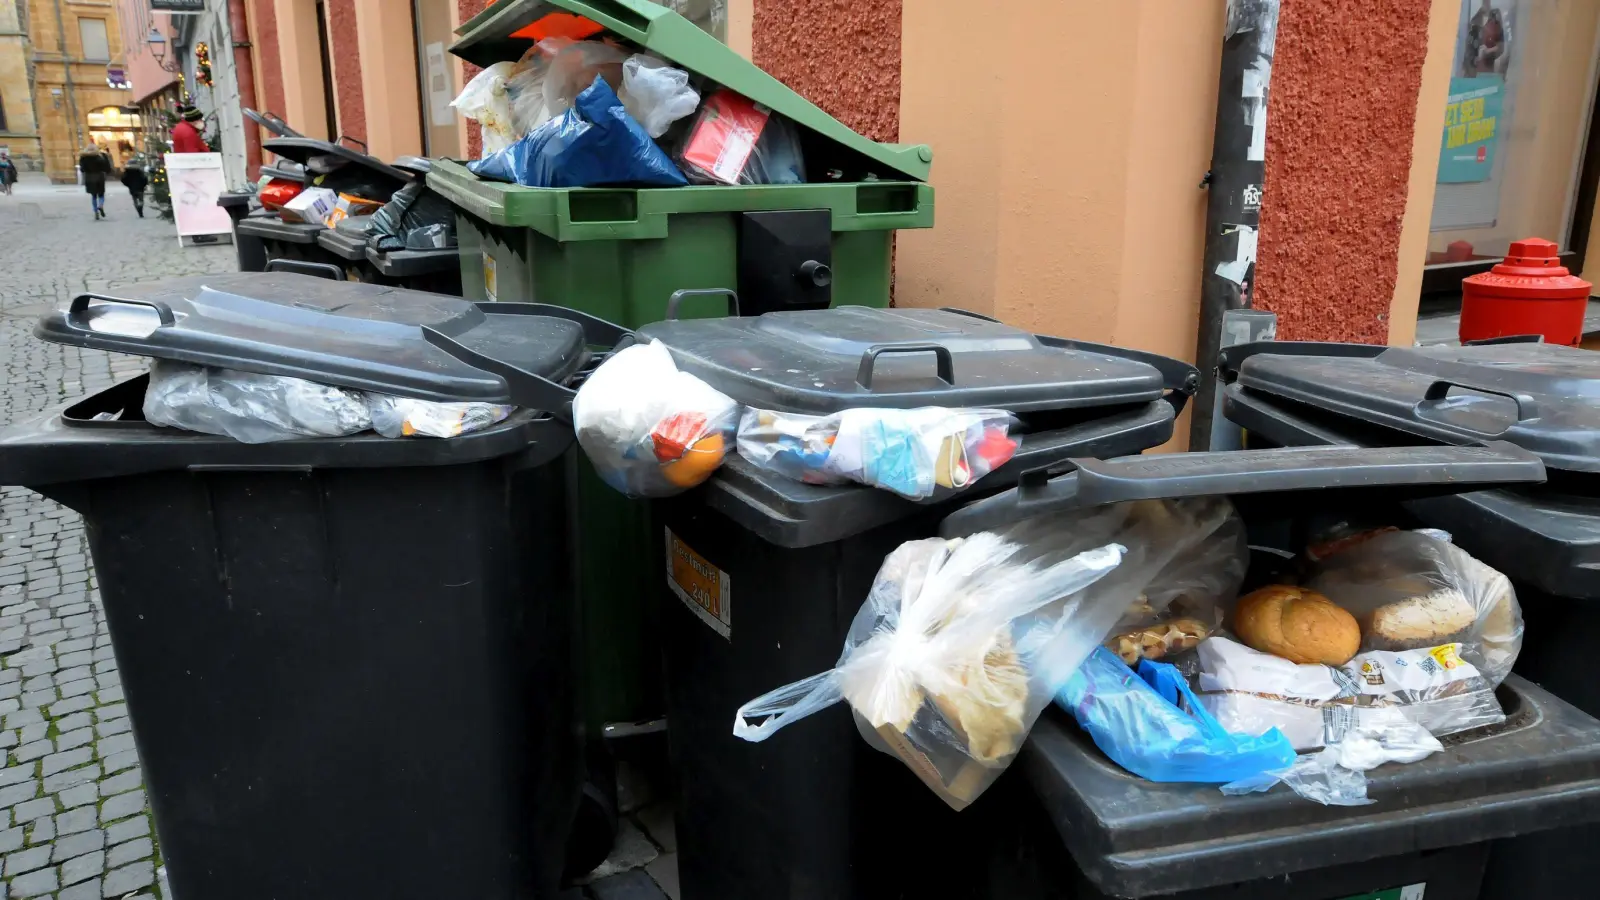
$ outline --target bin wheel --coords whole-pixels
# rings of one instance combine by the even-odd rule
[[[587,874],[605,860],[614,845],[619,823],[615,762],[607,751],[600,749],[587,754],[587,772],[578,807],[568,839],[564,877],[569,881]]]

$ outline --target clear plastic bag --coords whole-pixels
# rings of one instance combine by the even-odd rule
[[[797,184],[806,182],[804,158],[798,129],[793,123],[764,106],[728,89],[718,89],[710,94],[684,138],[677,157],[685,173],[694,181],[701,183],[748,184]]]
[[[947,803],[958,810],[974,800],[1010,763],[1041,711],[1138,599],[1156,575],[1187,547],[1205,539],[1191,536],[1177,548],[1153,539],[1152,512],[1146,503],[1127,503],[1038,517],[958,540],[932,539],[905,543],[884,559],[868,597],[853,621],[836,669],[766,693],[739,708],[733,734],[750,741],[764,740],[782,728],[843,699],[851,704],[860,733],[871,745],[902,760]],[[1211,533],[1233,513],[1226,501],[1148,501],[1166,511],[1161,520],[1189,522]]]
[[[666,133],[672,123],[694,112],[700,101],[699,95],[689,83],[687,71],[670,66],[661,60],[644,54],[634,54],[623,63],[622,74],[623,86],[619,94],[626,109],[645,129],[652,138],[659,138]]]
[[[740,419],[738,435],[739,455],[757,466],[795,480],[816,484],[858,483],[888,490],[911,499],[925,499],[940,488],[961,490],[1009,460],[1019,444],[1007,435],[1011,415],[1003,411],[924,407],[915,409],[852,408],[829,416],[810,416],[749,408]]]
[[[1511,670],[1521,646],[1523,627],[1515,592],[1508,579],[1452,544],[1422,532],[1386,530],[1343,547],[1322,560],[1308,574],[1306,585],[1352,613],[1361,625],[1363,650],[1404,651],[1460,643],[1460,656],[1478,669],[1490,688],[1497,686]]]
[[[404,242],[405,249],[416,250],[446,249],[455,246],[455,240],[453,224],[447,223],[440,223],[416,228],[407,232]]]
[[[152,364],[143,406],[144,419],[152,424],[223,436],[250,444],[313,437],[333,437],[349,435],[370,429],[373,423],[364,394],[296,378],[205,367],[158,359]]]
[[[469,170],[483,178],[537,187],[581,187],[620,184],[679,186],[687,183],[683,173],[623,107],[619,98],[603,77],[596,77],[592,85],[580,94],[574,107],[551,119],[505,149],[468,164]]]
[[[510,61],[496,62],[479,72],[449,105],[459,110],[464,117],[478,122],[482,130],[482,152],[486,155],[506,148],[519,136],[515,131],[507,83],[515,71],[516,64]]]
[[[629,346],[613,354],[581,385],[573,402],[573,421],[578,442],[604,481],[615,489],[634,497],[663,497],[680,493],[706,480],[721,463],[731,443],[738,414],[738,404],[693,375],[678,370],[667,348],[658,340],[646,345]]]
[[[603,78],[614,92],[623,87],[623,63],[632,53],[608,42],[593,40],[575,41],[568,38],[552,37],[538,42],[537,48],[548,61],[543,78],[545,105],[550,116],[558,116],[575,106],[579,95],[592,85],[597,77]]]
[[[1254,733],[1277,726],[1300,751],[1337,744],[1351,733],[1401,727],[1412,722],[1437,736],[1500,723],[1505,716],[1491,688],[1475,667],[1460,656],[1460,643],[1402,651],[1364,651],[1340,667],[1312,664],[1297,664],[1220,636],[1203,641],[1198,648],[1200,702],[1228,731]]]
[[[386,437],[425,437],[448,438],[481,430],[504,420],[515,410],[515,406],[473,402],[436,402],[375,393],[366,393],[373,430]]]
[[[1228,783],[1293,766],[1296,752],[1286,737],[1274,727],[1259,734],[1231,734],[1206,712],[1194,696],[1182,674],[1172,665],[1140,659],[1137,674],[1108,649],[1098,647],[1058,693],[1056,702],[1074,715],[1080,725],[1108,757],[1135,775],[1157,782]]]
[[[545,82],[550,60],[539,45],[535,45],[525,53],[506,83],[513,133],[518,138],[526,135],[551,118],[554,114],[550,109],[545,93]]]
[[[1425,728],[1402,718],[1374,724],[1348,734],[1337,743],[1329,745],[1317,753],[1302,755],[1287,769],[1262,774],[1224,785],[1221,789],[1224,794],[1237,795],[1268,790],[1281,781],[1301,797],[1326,805],[1351,806],[1369,805],[1374,802],[1367,795],[1368,781],[1364,773],[1387,763],[1409,763],[1418,761],[1444,748]]]

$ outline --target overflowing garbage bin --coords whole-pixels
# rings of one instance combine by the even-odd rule
[[[1265,342],[1226,349],[1223,359],[1225,415],[1247,430],[1253,445],[1312,446],[1339,444],[1380,447],[1426,444],[1461,445],[1492,439],[1513,442],[1540,457],[1551,474],[1546,483],[1417,499],[1406,503],[1409,513],[1425,524],[1453,532],[1457,544],[1513,579],[1526,621],[1525,643],[1515,671],[1591,715],[1600,716],[1600,688],[1573,639],[1600,623],[1600,567],[1600,506],[1594,498],[1595,473],[1600,472],[1599,415],[1594,400],[1600,390],[1600,361],[1591,351],[1513,338],[1478,345],[1402,348],[1347,344]],[[1600,828],[1589,827],[1499,843],[1493,855],[1486,896],[1505,896],[1507,891],[1554,892],[1600,877],[1600,864],[1584,849],[1600,838]]]
[[[0,482],[32,488],[82,513],[170,884],[180,897],[545,897],[556,893],[583,774],[572,685],[571,446],[567,388],[622,331],[563,309],[505,304],[491,310],[454,298],[294,275],[250,274],[175,279],[117,295],[84,295],[40,321],[35,334],[49,341],[154,357],[154,371],[0,431]],[[249,442],[287,430],[339,436]],[[400,435],[438,433],[456,437],[383,437],[363,427]],[[151,418],[209,431],[158,427]]]
[[[241,235],[238,230],[238,224],[250,214],[254,195],[250,192],[229,192],[219,195],[218,205],[228,212],[234,228],[233,242],[236,252],[240,272],[258,272],[264,270],[267,262],[265,246],[260,236],[248,233]],[[267,212],[258,208],[257,215]]]
[[[1164,443],[1197,375],[1191,366],[1154,355],[1040,336],[960,311],[843,307],[738,318],[671,320],[644,327],[639,340],[663,342],[678,367],[743,405],[781,415],[826,415],[850,408],[985,407],[1016,414],[1010,437],[1021,440],[1009,461],[959,492],[946,485],[919,502],[873,487],[810,484],[777,474],[743,455],[730,455],[702,488],[652,503],[655,558],[667,562],[653,577],[667,668],[669,741],[680,794],[676,836],[684,897],[870,897],[918,895],[914,886],[946,890],[960,865],[898,864],[889,844],[916,836],[918,860],[961,859],[961,819],[894,761],[864,746],[844,710],[825,711],[781,739],[754,746],[734,737],[729,728],[741,704],[770,687],[829,668],[886,554],[906,540],[930,537],[960,498],[1013,485],[1022,471],[1081,455],[1117,456]]]
[[[532,300],[578,307],[611,320],[636,325],[663,319],[668,298],[679,289],[727,288],[740,294],[744,314],[849,304],[888,306],[893,230],[932,227],[933,191],[926,181],[932,157],[929,147],[876,143],[852,131],[667,7],[643,0],[596,3],[583,0],[501,0],[463,25],[452,53],[478,66],[514,70],[482,96],[504,98],[509,83],[530,82],[525,95],[504,108],[511,120],[475,109],[471,88],[456,102],[464,114],[502,128],[505,140],[519,140],[513,122],[537,126],[542,113],[523,114],[527,105],[555,115],[568,100],[554,82],[567,77],[578,90],[600,76],[625,94],[640,70],[670,70],[682,76],[694,114],[658,123],[644,139],[661,178],[684,187],[642,187],[625,173],[620,184],[563,173],[553,188],[481,179],[460,162],[437,160],[427,182],[456,206],[464,294],[474,300]],[[726,168],[690,185],[676,167],[694,159]],[[538,59],[542,48],[551,49],[548,71],[521,62]],[[669,147],[683,163],[663,162]],[[700,127],[703,117],[721,122]],[[587,161],[568,159],[575,170]]]
[[[985,896],[1016,898],[1120,897],[1313,899],[1478,896],[1493,840],[1593,821],[1600,816],[1600,721],[1514,674],[1498,686],[1499,722],[1449,733],[1441,749],[1418,761],[1387,764],[1364,774],[1365,805],[1321,805],[1287,790],[1229,795],[1213,784],[1154,783],[1114,765],[1064,709],[1052,708],[1036,723],[1012,773],[968,811],[970,835],[984,842]],[[1026,519],[1126,502],[1227,495],[1244,522],[1250,547],[1250,569],[1241,591],[1283,580],[1290,555],[1298,558],[1321,525],[1386,520],[1400,527],[1414,525],[1401,501],[1534,484],[1544,479],[1540,458],[1508,443],[1477,447],[1303,448],[1074,461],[1072,471],[977,501],[944,519],[940,534],[957,539]],[[1401,678],[1402,654],[1390,654],[1388,672],[1370,655],[1361,672],[1374,685]],[[1330,743],[1352,720],[1337,716],[1322,725]],[[1453,649],[1442,665],[1463,665]],[[1395,572],[1371,571],[1365,577],[1390,578]],[[1198,690],[1207,688],[1204,661]],[[1485,890],[1483,897],[1517,896]]]
[[[285,258],[360,268],[366,265],[364,253],[336,242],[331,249],[320,241],[330,217],[367,212],[390,200],[393,194],[416,176],[382,162],[363,152],[332,142],[295,135],[276,137],[263,142],[262,148],[301,168],[305,187],[294,195],[278,217],[247,217],[237,222],[235,233],[263,243],[266,259]]]

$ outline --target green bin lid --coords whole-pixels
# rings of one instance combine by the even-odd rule
[[[672,64],[735,91],[771,109],[806,129],[893,170],[881,175],[918,181],[927,180],[933,154],[929,146],[879,143],[858,134],[672,10],[646,0],[500,0],[456,30],[461,37],[451,48],[452,53],[479,66],[519,59],[536,41],[511,35],[554,14],[576,14],[604,27],[604,34],[625,39]]]

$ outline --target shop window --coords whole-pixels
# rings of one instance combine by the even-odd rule
[[[1456,39],[1432,214],[1425,290],[1458,291],[1461,277],[1483,269],[1504,256],[1511,241],[1536,235],[1559,243],[1563,252],[1583,252],[1591,209],[1578,209],[1595,93],[1596,51],[1600,28],[1600,4],[1547,0],[1459,0],[1462,8]]]
[[[107,28],[105,19],[89,18],[78,18],[78,22],[83,58],[87,60],[101,62],[110,60],[110,53]]]

